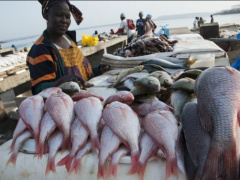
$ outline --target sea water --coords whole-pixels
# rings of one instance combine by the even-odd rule
[[[154,22],[157,26],[157,28],[155,32],[159,32],[162,26],[166,26],[167,24],[167,28],[188,27],[190,30],[193,26],[194,17],[192,18],[173,19],[159,20],[153,20]],[[31,47],[41,34],[38,35],[30,35],[27,37],[21,37],[14,39],[4,40],[0,40],[6,42],[1,44],[2,48],[10,48],[13,43],[17,48],[19,50],[23,49],[25,47]],[[92,35],[95,31],[96,30],[100,33],[107,32],[105,33],[110,33],[110,29],[112,29],[116,32],[120,25],[120,21],[115,24],[98,26],[92,27],[75,29],[77,33],[77,41],[80,41],[82,38],[82,34]],[[240,24],[240,14],[231,14],[229,15],[215,15],[214,17],[214,21],[219,23],[220,26],[224,24],[231,23],[233,23]],[[210,23],[210,18],[209,16],[207,17],[202,17],[205,21],[205,23]]]

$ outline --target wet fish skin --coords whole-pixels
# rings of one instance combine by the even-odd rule
[[[39,93],[39,95],[46,99],[50,97],[52,93],[53,94],[56,94],[62,92],[62,89],[58,87],[53,87],[45,89]]]
[[[145,94],[154,94],[156,93],[151,90],[147,88],[140,86],[134,86],[131,90],[130,92],[135,96]]]
[[[206,161],[210,146],[211,142],[211,138],[208,132],[204,130],[201,124],[199,114],[198,116],[197,104],[195,103],[187,103],[184,107],[183,112],[181,117],[182,121],[183,128],[184,134],[186,141],[186,146],[190,156],[197,169],[195,176],[195,179],[201,179],[201,178],[203,171],[204,166]]]
[[[178,80],[172,84],[170,88],[176,90],[180,90],[178,89],[186,91],[190,93],[194,93],[195,84],[195,80],[185,77],[187,78],[183,78]]]
[[[169,106],[163,102],[158,100],[152,100],[154,101],[149,101],[144,103],[137,106],[132,107],[133,110],[140,116],[145,116],[150,113],[157,110],[165,110],[173,112],[173,111],[172,107]]]
[[[141,149],[141,153],[139,157],[138,162],[133,166],[129,172],[129,174],[133,174],[137,172],[139,175],[139,179],[142,180],[144,179],[144,174],[147,163],[150,157],[154,154],[156,154],[159,148],[158,147],[152,139],[147,133],[143,133],[141,138],[140,145]]]
[[[138,142],[140,133],[140,129],[139,120],[137,116],[134,112],[128,105],[118,102],[113,102],[103,110],[103,118],[106,123],[111,130],[118,136],[125,145],[131,149],[131,154],[132,166],[135,164],[139,156],[139,149]]]
[[[93,94],[83,90],[81,90],[81,91],[75,94],[71,97],[73,101],[78,101],[84,98],[93,97],[95,97],[101,100],[102,102],[104,99],[104,98],[100,96]]]
[[[48,112],[45,112],[45,113],[42,119],[40,126],[39,143],[39,149],[37,150],[39,157],[40,158],[41,158],[44,152],[45,147],[45,143],[46,139],[48,139],[51,133],[55,130],[57,126],[56,124]]]
[[[134,81],[134,85],[137,86],[143,87],[148,89],[154,92],[159,92],[161,87],[161,85],[159,81],[156,77],[149,76],[147,77],[141,78]]]
[[[138,65],[153,64],[155,64],[160,66],[164,68],[168,68],[175,69],[184,68],[184,66],[182,65],[173,63],[163,59],[158,59],[154,58],[156,59],[152,59],[144,61]]]
[[[172,79],[168,73],[163,71],[156,71],[148,75],[151,76],[156,77],[159,81],[161,85],[162,86],[163,86],[167,87],[172,85],[173,83]]]
[[[92,150],[95,151],[95,149],[100,149],[100,144],[97,129],[100,121],[102,117],[102,111],[103,107],[100,100],[97,98],[93,97],[90,97],[82,99],[76,103],[74,108],[75,110],[75,112],[79,119],[83,124],[89,131],[92,144]]]
[[[224,179],[237,179],[239,174],[238,167],[239,169],[239,163],[240,149],[239,142],[236,137],[239,137],[239,121],[237,117],[239,111],[240,103],[239,99],[240,99],[239,93],[240,87],[240,73],[236,70],[231,67],[227,66],[225,67],[217,67],[209,68],[203,72],[201,74],[197,79],[195,88],[195,92],[197,97],[199,114],[201,122],[205,130],[209,131],[211,134],[211,143],[207,159],[205,164],[204,171],[202,178],[207,179],[214,179],[220,176]]]
[[[138,73],[133,73],[126,76],[120,81],[123,82],[130,78],[131,79],[137,79],[145,77],[149,75],[149,73],[143,72],[136,72]]]
[[[83,148],[78,151],[73,163],[70,169],[69,173],[72,173],[74,170],[76,174],[80,168],[81,162],[82,157],[91,151],[92,147],[91,146],[91,142],[89,142],[91,141],[87,142]]]
[[[121,72],[118,77],[116,81],[112,86],[113,87],[114,87],[120,83],[123,78],[129,74],[138,72],[142,71],[144,66],[140,66],[142,65],[138,66],[137,66],[131,69],[127,70],[125,70],[121,71]]]
[[[14,145],[12,153],[7,163],[7,166],[10,162],[11,163],[14,165],[16,164],[17,155],[19,150],[23,144],[28,138],[32,137],[32,135],[30,131],[29,130],[25,130],[22,134],[17,137]]]
[[[178,80],[182,78],[188,77],[192,79],[197,79],[197,78],[202,72],[202,70],[196,69],[189,69],[191,70],[187,70],[183,72],[183,73],[178,76],[176,80]]]
[[[117,167],[120,160],[123,156],[125,156],[129,153],[130,153],[129,149],[125,146],[123,145],[119,147],[117,151],[115,151],[112,155],[111,161],[109,167],[108,166],[107,176],[108,178],[111,174],[115,177],[117,177]]]
[[[181,64],[183,65],[187,62],[185,61],[177,58],[171,57],[162,57],[159,59],[163,59],[176,64]]]
[[[14,147],[15,142],[17,138],[18,137],[27,129],[26,125],[24,123],[21,118],[18,120],[18,122],[13,134],[13,138],[10,148],[10,152],[12,152]]]
[[[62,149],[67,149],[69,145],[70,139],[69,140],[70,134],[70,128],[73,121],[75,117],[74,110],[74,105],[73,101],[69,96],[64,93],[60,93],[56,94],[52,94],[46,101],[46,108],[49,113],[59,129],[63,134],[63,138]]]
[[[113,103],[111,102],[117,101],[130,105],[134,101],[134,97],[131,92],[125,91],[120,91],[116,93],[117,94],[112,95],[106,99],[104,106],[104,107],[108,104]]]
[[[159,110],[156,112],[160,114],[167,119],[173,124],[177,125],[178,127],[178,122],[176,116],[171,112],[167,110]]]
[[[184,106],[186,102],[187,104],[187,102],[190,97],[190,93],[187,92],[182,90],[175,90],[177,91],[173,91],[170,98],[170,104],[173,108],[174,110],[174,114],[179,118],[180,118],[182,111],[182,110]]]
[[[166,69],[158,65],[154,64],[145,64],[143,70],[147,70],[149,74],[150,73],[157,71],[162,71],[167,72]]]
[[[71,127],[71,138],[72,146],[71,150],[68,155],[63,158],[63,159],[59,161],[57,165],[60,166],[65,165],[66,168],[69,173],[71,166],[71,165],[74,158],[79,149],[80,149],[84,146],[87,141],[87,139],[89,135],[89,133],[82,124],[78,117],[76,116],[74,121]]]
[[[42,96],[38,95],[33,96],[29,97],[22,102],[19,107],[19,114],[24,123],[28,129],[32,134],[35,140],[36,144],[36,149],[38,149],[39,129],[40,123],[42,118],[44,114],[44,102]]]
[[[161,115],[157,112],[151,112],[144,118],[143,123],[143,127],[144,129],[148,134],[155,142],[158,146],[166,155],[166,174],[165,179],[168,179],[172,172],[177,178],[178,176],[178,170],[176,152],[176,145],[178,137],[178,126],[167,119]]]
[[[123,84],[123,85],[129,89],[130,90],[134,88],[134,79],[132,78],[128,78],[130,79],[125,80]]]
[[[50,138],[48,140],[49,153],[48,154],[48,160],[46,169],[45,174],[46,176],[50,171],[55,172],[56,172],[55,163],[55,157],[57,152],[60,148],[63,142],[63,138],[64,138],[62,133],[58,130],[57,130],[52,134],[51,134]]]
[[[135,97],[134,101],[137,102],[144,103],[149,101],[158,100],[160,100],[155,96],[157,95],[146,94],[141,95],[135,96]]]
[[[101,148],[99,157],[98,174],[98,178],[102,177],[105,178],[106,162],[108,158],[112,153],[116,151],[119,146],[121,142],[118,136],[115,134],[113,132],[107,125],[105,125],[102,132],[101,137]]]

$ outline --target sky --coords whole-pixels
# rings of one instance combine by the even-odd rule
[[[101,25],[112,24],[120,23],[120,15],[123,11],[127,17],[135,20],[138,19],[138,15],[139,11],[143,11],[145,15],[150,14],[152,15],[153,19],[162,16],[169,15],[193,13],[200,12],[205,12],[214,13],[223,10],[231,9],[232,5],[240,4],[240,1],[79,1],[75,0],[70,2],[78,7],[82,11],[84,19],[80,26],[77,26],[73,19],[71,25],[69,29],[73,29],[89,27]],[[46,27],[46,22],[43,18],[41,14],[41,6],[38,1],[4,1],[0,0],[0,41],[5,40],[12,39],[18,37],[22,37],[41,34]]]

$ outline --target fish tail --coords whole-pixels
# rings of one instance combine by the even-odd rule
[[[14,166],[16,164],[17,154],[16,153],[12,153],[12,154],[9,159],[6,165],[9,165],[7,164],[12,163]]]
[[[171,175],[172,173],[177,179],[178,177],[178,169],[177,160],[176,156],[173,158],[167,158],[166,163],[166,171],[165,180],[167,180]]]
[[[69,156],[68,160],[65,166],[67,170],[67,172],[69,172],[71,167],[72,162],[74,158],[75,157]]]
[[[144,179],[144,175],[146,167],[146,163],[144,164],[139,163],[139,167],[137,171],[137,172],[139,176],[139,180],[143,180]]]
[[[69,154],[68,156],[67,154],[65,157],[60,160],[57,164],[57,166],[61,166],[65,165],[68,161]]]
[[[112,173],[113,175],[112,171],[113,173],[113,166],[117,165],[116,164],[111,162],[109,165],[107,172],[106,178],[107,176],[107,178],[111,176]]]
[[[13,152],[14,147],[15,143],[15,140],[13,140],[9,148],[10,152],[9,150],[10,153]]]
[[[69,173],[73,173],[71,172],[75,171],[75,175],[81,167],[81,159],[76,159],[78,160],[74,160],[73,164],[69,172]]]
[[[38,148],[36,152],[37,154],[38,152],[38,158],[41,159],[43,155],[44,148],[44,144],[41,142],[38,143]]]
[[[131,159],[132,167],[137,165],[134,165],[137,163],[140,155],[140,153],[138,149],[136,150],[131,152]]]
[[[128,174],[136,174],[134,173],[138,172],[138,170],[140,166],[140,162],[139,161],[133,165],[132,166]]]
[[[99,179],[100,178],[104,178],[104,166],[100,165],[98,167],[98,173],[97,178]]]
[[[98,136],[94,136],[94,138],[92,135],[91,140],[92,149],[93,153],[96,149],[100,150],[100,144]]]
[[[46,176],[50,171],[55,172],[56,172],[55,163],[55,159],[53,158],[51,159],[49,159],[47,165],[45,173]]]
[[[111,163],[109,166],[107,174],[107,176],[110,176],[111,174],[115,177],[117,177],[118,167],[118,163]]]

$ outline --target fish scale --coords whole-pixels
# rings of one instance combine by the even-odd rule
[[[203,178],[216,178],[220,175],[225,179],[237,179],[239,171],[237,170],[239,165],[238,158],[240,154],[238,146],[240,145],[236,139],[236,135],[239,131],[237,115],[240,107],[240,90],[240,73],[232,68],[228,67],[227,68],[221,67],[216,68],[211,68],[205,71],[201,74],[197,80],[196,87],[195,86],[201,120],[205,128],[210,130],[212,138],[211,145],[208,156],[205,166]]]

